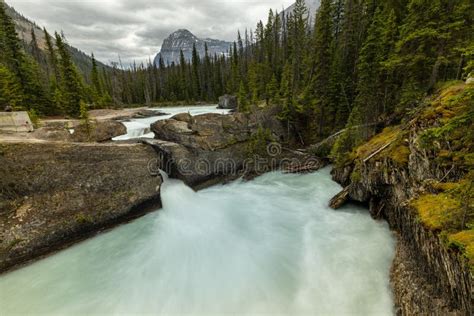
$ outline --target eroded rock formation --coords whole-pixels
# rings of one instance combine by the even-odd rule
[[[55,143],[41,143],[0,144],[0,223],[0,272],[11,267],[60,248],[109,226],[128,220],[160,206],[159,190],[161,183],[161,178],[150,173],[148,168],[149,162],[156,158],[156,153],[148,146],[138,144],[122,145],[77,144]]]

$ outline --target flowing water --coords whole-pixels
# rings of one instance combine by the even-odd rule
[[[115,138],[113,139],[117,141],[122,140],[127,140],[141,137],[146,138],[154,138],[154,134],[150,130],[150,125],[155,122],[159,120],[163,120],[168,119],[172,117],[177,114],[185,113],[189,113],[193,116],[198,115],[209,113],[228,114],[230,110],[217,109],[217,105],[209,105],[205,106],[191,106],[177,107],[155,108],[152,110],[158,110],[168,115],[156,116],[147,118],[139,119],[134,119],[127,122],[123,122],[127,129],[127,134]]]
[[[216,186],[196,193],[177,180],[166,180],[162,188],[163,209],[87,241],[19,270],[0,277],[0,314],[95,315],[124,314],[183,315],[391,315],[393,303],[389,287],[389,270],[394,252],[394,240],[386,224],[372,220],[365,209],[351,205],[337,212],[327,208],[328,200],[341,189],[331,181],[328,168],[312,174],[304,175],[287,175],[277,172],[267,174],[249,182],[238,181],[224,186]]]

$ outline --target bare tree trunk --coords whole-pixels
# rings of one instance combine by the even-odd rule
[[[442,58],[444,51],[444,44],[442,44],[438,52],[438,56],[436,61],[432,69],[432,71],[429,83],[429,89],[430,91],[433,90],[438,79],[439,74],[439,70],[441,66],[442,62]]]
[[[457,80],[461,80],[462,78],[462,73],[465,60],[465,58],[464,54],[462,54],[459,62],[456,78]]]

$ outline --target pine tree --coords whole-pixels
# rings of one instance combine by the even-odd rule
[[[337,76],[334,81],[338,82],[337,90],[339,90],[341,94],[338,101],[342,104],[346,104],[347,114],[351,112],[356,93],[357,73],[357,63],[359,50],[363,43],[366,31],[365,29],[366,23],[363,16],[364,10],[364,1],[360,0],[346,0],[344,6],[342,20],[340,22],[340,33],[334,58],[338,61],[334,66],[338,68],[332,70]],[[347,117],[338,117],[343,121],[347,121]]]
[[[4,4],[0,2],[0,30],[2,49],[1,61],[15,78],[13,81],[19,84],[18,98],[21,102],[22,107],[27,110],[35,108],[42,113],[48,112],[48,100],[44,90],[40,83],[39,67],[33,60],[26,55],[16,32],[14,22],[6,13]]]
[[[48,58],[48,65],[49,65],[48,69],[49,75],[56,83],[59,82],[60,78],[58,67],[58,61],[52,38],[45,28],[44,27],[44,32],[46,43],[47,52]]]
[[[244,113],[246,113],[250,111],[249,106],[247,98],[247,92],[244,84],[241,80],[238,94],[239,112]]]
[[[91,79],[93,87],[96,93],[100,96],[102,95],[102,86],[97,65],[97,62],[93,53],[91,56],[92,67],[91,72]]]
[[[259,100],[259,77],[258,75],[257,64],[254,62],[249,65],[248,81],[249,85],[249,89],[251,96],[251,100],[252,104],[257,105]]]
[[[180,69],[180,73],[181,81],[180,79],[182,95],[181,93],[181,95],[184,100],[189,101],[190,101],[190,93],[192,93],[192,88],[190,85],[190,79],[188,73],[188,64],[185,58],[184,54],[182,50],[180,50],[180,59],[179,65]]]
[[[282,78],[280,86],[280,94],[282,105],[282,109],[280,115],[280,119],[288,122],[293,121],[294,117],[298,114],[294,106],[293,99],[293,92],[292,83],[293,82],[292,75],[292,68],[290,62],[287,62],[284,67]]]
[[[381,42],[380,46],[382,50],[379,54],[382,61],[380,72],[381,87],[383,88],[382,113],[389,115],[392,113],[399,98],[398,92],[400,89],[399,79],[393,71],[389,67],[385,66],[390,59],[395,49],[395,45],[398,38],[397,16],[395,10],[388,5],[385,9],[385,13],[383,18],[384,22],[383,30],[381,32]]]
[[[268,84],[266,89],[266,93],[268,97],[268,101],[269,100],[273,101],[273,103],[278,104],[279,102],[279,89],[277,79],[275,75],[273,75],[271,80]]]
[[[210,59],[207,43],[205,43],[205,53],[203,67],[203,73],[205,84],[205,99],[206,101],[210,101],[216,99],[212,78],[212,72],[211,57]]]
[[[0,109],[2,110],[7,107],[14,109],[21,108],[22,103],[21,94],[21,88],[14,75],[4,66],[0,65]]]
[[[376,12],[365,43],[361,50],[359,60],[358,67],[359,79],[357,87],[357,96],[351,119],[351,124],[359,126],[364,126],[350,132],[354,146],[359,144],[373,135],[374,129],[374,124],[381,114],[383,99],[383,88],[380,86],[382,73],[381,64],[384,58],[383,53],[384,48],[382,40],[384,25],[382,8],[378,7]]]
[[[31,36],[32,38],[30,43],[31,51],[33,57],[39,65],[44,63],[43,56],[43,55],[38,45],[38,44],[34,28],[32,28],[31,31]]]
[[[410,0],[407,7],[407,14],[400,28],[400,39],[396,45],[396,53],[387,65],[398,72],[403,78],[403,88],[404,93],[398,110],[402,111],[404,107],[409,106],[422,95],[432,90],[443,72],[444,79],[457,77],[459,60],[462,59],[462,52],[473,40],[472,30],[474,5],[471,0],[437,0],[433,1],[423,0]]]
[[[326,127],[328,122],[332,122],[332,118],[334,109],[330,107],[330,79],[332,56],[333,32],[333,16],[331,0],[322,0],[321,5],[316,15],[315,24],[309,57],[310,61],[309,72],[307,76],[308,85],[305,92],[305,101],[307,105],[306,112],[309,116],[310,121],[310,125],[314,130],[317,126],[317,132],[319,136],[323,136],[324,127]]]
[[[76,68],[72,61],[67,45],[64,41],[63,37],[57,33],[55,34],[56,40],[56,44],[60,58],[59,63],[59,67],[61,75],[60,88],[57,94],[57,98],[65,113],[73,117],[79,117],[81,101],[83,98],[83,85]]]
[[[193,43],[192,58],[192,79],[193,91],[192,95],[194,100],[198,100],[201,99],[202,93],[201,88],[200,71],[200,59],[198,54],[197,51],[195,43]]]
[[[111,102],[110,101],[110,96],[108,96],[103,86],[103,83],[100,77],[97,62],[93,53],[91,56],[91,63],[92,65],[90,77],[91,77],[92,89],[91,93],[93,102],[96,108],[100,108]]]
[[[308,29],[308,10],[304,0],[297,0],[293,12],[288,21],[288,37],[289,53],[292,64],[292,91],[298,91],[301,87],[301,83],[304,70],[303,67],[303,55],[306,49]]]

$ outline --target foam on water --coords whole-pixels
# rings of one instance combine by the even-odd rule
[[[21,313],[67,315],[116,314],[207,315],[391,315],[393,304],[389,286],[389,270],[394,251],[394,239],[385,223],[372,221],[365,208],[350,206],[338,212],[327,208],[328,200],[341,189],[330,178],[329,169],[308,175],[286,175],[279,173],[269,173],[250,182],[237,182],[223,186],[218,186],[196,193],[177,180],[167,180],[162,187],[163,209],[0,278],[0,308],[2,316]]]

